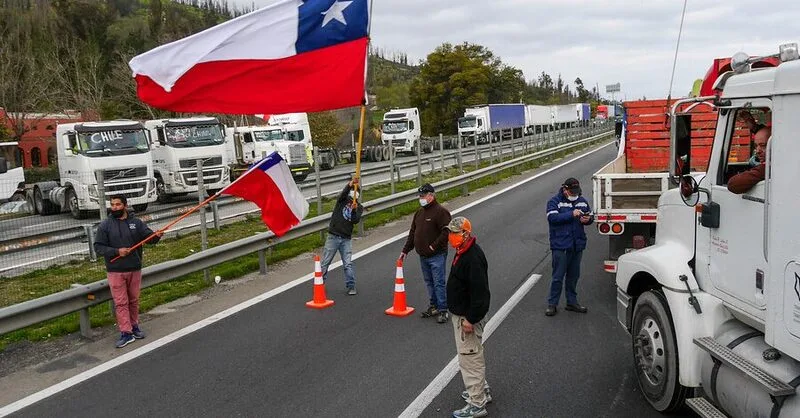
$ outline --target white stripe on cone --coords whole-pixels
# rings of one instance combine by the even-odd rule
[[[316,285],[320,285],[324,284],[324,281],[322,276],[315,276],[314,280],[314,284]]]
[[[395,284],[395,292],[405,292],[404,284],[402,283],[398,283],[400,284]]]
[[[403,274],[403,270],[402,267],[397,267],[396,270],[396,278],[404,278]]]

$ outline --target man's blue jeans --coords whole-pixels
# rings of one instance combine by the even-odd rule
[[[345,284],[348,289],[355,287],[355,276],[354,267],[352,261],[352,244],[351,239],[337,236],[329,233],[326,240],[323,251],[323,255],[321,261],[321,267],[324,280],[327,280],[327,271],[337,251],[339,252],[342,260],[345,279]]]
[[[419,256],[423,275],[428,291],[430,298],[430,306],[434,306],[441,312],[447,311],[446,289],[445,266],[447,255],[445,252],[428,257]]]
[[[548,301],[548,305],[558,305],[561,296],[562,288],[565,288],[565,293],[567,304],[577,304],[577,296],[576,287],[580,274],[580,266],[582,255],[582,251],[566,250],[552,250],[552,279]]]

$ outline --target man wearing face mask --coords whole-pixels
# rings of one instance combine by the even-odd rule
[[[352,245],[351,240],[353,228],[360,220],[363,209],[361,205],[357,203],[357,193],[352,187],[358,185],[358,178],[354,178],[343,189],[338,198],[332,213],[322,257],[321,266],[323,277],[326,281],[328,269],[337,251],[338,251],[342,260],[347,294],[352,296],[357,294],[355,283],[355,275],[352,260]]]
[[[461,409],[453,412],[453,417],[483,417],[489,415],[484,406],[493,400],[486,379],[484,349],[482,345],[482,338],[490,303],[490,292],[488,282],[488,264],[484,253],[472,233],[471,221],[463,217],[455,217],[447,226],[449,243],[456,251],[447,282],[447,295],[454,329],[456,346],[460,369],[465,388],[461,396],[468,403]]]
[[[437,323],[444,324],[448,319],[445,273],[445,264],[447,256],[447,246],[448,234],[445,228],[451,220],[451,215],[447,209],[442,206],[436,201],[434,188],[429,184],[425,184],[418,189],[421,208],[415,213],[406,243],[399,257],[402,261],[413,247],[419,255],[422,271],[429,295],[430,307],[421,313],[422,318],[437,317]]]
[[[550,243],[552,254],[552,279],[548,301],[548,307],[545,313],[549,317],[557,314],[557,306],[561,297],[562,289],[565,288],[566,304],[565,310],[582,313],[586,313],[588,309],[578,303],[576,287],[580,272],[581,257],[587,241],[584,227],[593,222],[593,215],[587,201],[581,194],[581,189],[578,180],[574,178],[568,178],[562,185],[557,194],[547,202],[547,215],[549,226]]]
[[[135,217],[133,212],[128,210],[126,197],[122,195],[115,195],[110,198],[110,216],[99,224],[95,238],[94,247],[96,253],[104,257],[107,271],[107,278],[114,302],[116,319],[121,335],[116,344],[118,349],[146,336],[139,326],[139,300],[143,251],[141,246],[134,250],[129,249],[154,233],[143,221]],[[163,234],[160,230],[148,243],[153,244],[157,243]],[[113,262],[110,261],[117,256],[122,257]]]

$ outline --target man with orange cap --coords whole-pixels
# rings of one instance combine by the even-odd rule
[[[457,217],[452,219],[446,227],[449,231],[448,238],[449,243],[456,251],[447,282],[447,298],[453,324],[460,369],[465,388],[462,397],[467,402],[466,406],[453,412],[453,418],[483,417],[488,415],[485,405],[491,401],[491,394],[486,380],[484,352],[482,338],[490,302],[490,292],[488,282],[488,265],[485,255],[472,234],[471,222],[466,217]]]

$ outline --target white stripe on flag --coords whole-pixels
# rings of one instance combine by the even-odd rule
[[[285,160],[284,160],[266,170],[266,174],[271,178],[280,191],[287,205],[297,218],[299,220],[303,220],[309,212],[309,205],[302,193],[297,186],[292,177],[291,173]]]

